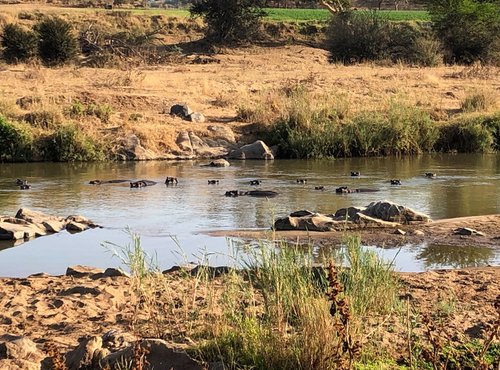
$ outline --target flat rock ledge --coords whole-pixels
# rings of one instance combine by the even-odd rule
[[[41,212],[34,211],[21,207],[14,217],[4,216],[0,216],[0,240],[12,240],[29,239],[31,238],[59,232],[62,230],[67,230],[71,232],[80,232],[91,228],[100,227],[90,220],[82,216],[72,215],[65,218],[57,216],[48,215]]]
[[[358,229],[365,228],[396,228],[402,225],[429,223],[431,220],[429,216],[404,206],[388,201],[384,201],[371,202],[367,207],[351,207],[339,209],[333,214],[326,215],[305,210],[294,212],[287,216],[276,220],[273,226],[274,230],[293,230],[316,231],[337,231]]]

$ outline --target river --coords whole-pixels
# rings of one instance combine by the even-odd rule
[[[24,276],[39,272],[63,274],[67,266],[81,264],[99,267],[119,266],[120,262],[102,242],[108,241],[122,246],[130,241],[127,228],[141,236],[143,248],[151,254],[155,254],[161,266],[166,268],[179,263],[207,258],[212,265],[225,264],[230,253],[229,241],[224,238],[210,237],[203,232],[212,230],[250,228],[269,228],[275,218],[303,208],[331,214],[338,208],[354,205],[366,205],[372,201],[388,199],[427,213],[434,219],[500,213],[500,154],[435,154],[414,157],[362,158],[319,160],[232,161],[228,168],[201,167],[202,161],[174,161],[83,163],[38,163],[0,164],[0,215],[14,215],[21,206],[60,216],[78,214],[88,217],[104,227],[72,235],[66,232],[38,238],[16,246],[9,242],[0,242],[0,276]],[[398,271],[420,271],[431,268],[471,266],[500,263],[500,248],[457,247],[428,245],[419,245],[393,249],[376,249],[389,260],[397,255],[395,261]],[[254,179],[263,180],[260,189],[278,191],[280,196],[270,199],[244,197],[228,198],[223,195],[227,189],[251,190],[249,182]],[[88,185],[92,179],[148,179],[158,181],[157,185],[140,189],[132,189],[126,184]],[[338,186],[379,188],[381,192],[344,195],[334,194]],[[19,190],[14,183],[16,178],[28,179],[32,186],[31,190]],[[167,176],[178,177],[179,185],[166,187],[163,183]],[[389,179],[401,179],[402,186],[390,185]],[[424,172],[435,172],[437,179],[425,178]],[[298,178],[308,178],[307,185],[296,184]],[[208,185],[208,179],[220,179],[219,185]],[[351,171],[360,171],[361,177],[350,177]],[[314,186],[324,186],[326,191],[315,191]]]

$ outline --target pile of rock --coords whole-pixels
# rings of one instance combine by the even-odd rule
[[[99,227],[86,217],[73,215],[65,218],[61,217],[48,215],[41,212],[38,212],[27,209],[20,209],[14,217],[0,216],[0,240],[11,240],[28,239],[33,237],[42,236],[52,233],[57,233],[64,229],[73,232],[80,232],[92,228]]]
[[[188,121],[194,122],[201,123],[205,122],[205,118],[203,114],[199,112],[195,112],[186,104],[174,104],[170,109],[170,114],[181,118]]]
[[[329,231],[375,227],[397,227],[403,224],[412,224],[425,223],[431,221],[429,216],[404,206],[388,201],[371,202],[367,207],[350,207],[337,210],[335,214],[326,215],[305,210],[291,213],[290,215],[276,220],[274,224],[274,230],[297,230],[320,231]]]

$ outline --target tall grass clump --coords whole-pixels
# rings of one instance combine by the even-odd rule
[[[281,369],[326,369],[349,368],[360,354],[362,341],[361,328],[363,324],[360,315],[386,313],[392,311],[398,287],[391,266],[382,263],[376,255],[368,254],[359,246],[359,239],[353,239],[347,246],[347,260],[352,263],[352,269],[344,268],[331,261],[329,270],[313,265],[312,248],[283,242],[278,246],[262,243],[243,257],[244,275],[251,284],[246,288],[252,290],[253,304],[243,306],[222,316],[216,326],[219,330],[211,332],[212,338],[200,350],[205,359],[220,361],[230,368]]]
[[[490,152],[500,149],[500,114],[489,116],[484,116],[462,117],[452,122],[442,126],[440,130],[440,136],[436,146],[443,151],[453,151],[470,153],[477,152]]]
[[[402,101],[391,101],[383,110],[344,114],[337,107],[328,97],[316,97],[304,90],[297,90],[293,94],[285,96],[280,102],[279,113],[270,117],[271,121],[261,125],[264,137],[272,145],[278,145],[280,156],[296,158],[307,158],[415,154],[431,151],[438,137],[438,130],[427,112],[411,106]]]
[[[9,122],[6,118],[0,115],[0,162],[11,161],[25,161],[31,159],[33,138],[30,132],[20,125]]]
[[[494,97],[485,91],[477,91],[469,93],[464,100],[461,104],[461,110],[464,112],[473,112],[486,110],[494,106],[495,102]]]
[[[59,126],[47,143],[46,155],[50,160],[63,162],[70,161],[96,161],[106,159],[100,146],[82,132],[73,124]]]
[[[5,61],[9,63],[14,63],[25,62],[36,56],[37,50],[37,38],[34,32],[26,30],[17,24],[8,24],[3,28],[3,32],[0,38],[1,39],[0,44],[3,47],[2,56]]]

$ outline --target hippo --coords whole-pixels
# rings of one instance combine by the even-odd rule
[[[133,188],[140,188],[148,186],[152,186],[156,184],[156,182],[155,181],[147,180],[138,180],[140,181],[130,182],[130,187]]]
[[[378,189],[368,189],[364,188],[358,189],[352,189],[345,186],[344,186],[336,189],[336,193],[339,194],[361,193],[366,192],[376,192],[380,190]]]
[[[426,172],[425,175],[425,177],[430,178],[436,178],[437,176],[437,174],[436,173]]]
[[[391,185],[402,185],[401,180],[399,179],[391,179],[390,182]]]
[[[20,190],[24,190],[31,189],[31,185],[29,184],[25,183],[21,185],[20,186]]]
[[[26,180],[22,180],[18,178],[17,180],[16,178],[16,182],[15,182],[17,186],[20,186],[24,184]]]
[[[297,179],[296,182],[300,184],[305,184],[307,183],[307,179]]]
[[[261,185],[261,182],[263,181],[259,180],[251,180],[250,183],[251,186],[256,186]]]
[[[358,171],[351,171],[351,176],[354,177],[358,177],[360,176],[360,172]]]
[[[219,180],[208,180],[208,184],[211,185],[219,184]]]
[[[326,189],[325,188],[324,186],[315,186],[314,190],[318,190],[322,191]]]
[[[165,184],[168,185],[177,185],[178,183],[178,179],[175,177],[167,177],[165,181]]]
[[[246,191],[230,190],[232,191],[227,191],[224,196],[231,197],[245,196],[260,197],[264,197],[268,198],[277,196],[278,194],[277,192],[273,191],[266,191],[260,190]]]
[[[97,180],[92,180],[88,183],[94,185],[108,184],[121,183],[130,182],[130,180],[126,179],[121,179],[107,180],[103,180],[95,179]]]

